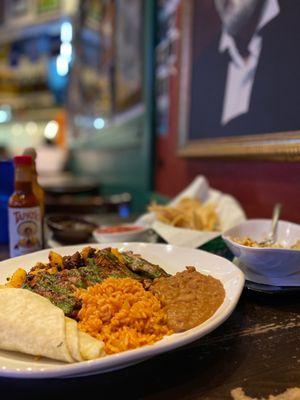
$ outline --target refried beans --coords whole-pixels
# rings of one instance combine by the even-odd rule
[[[212,316],[224,301],[225,295],[225,291],[221,282],[217,279],[200,273],[193,267],[186,267],[185,271],[176,273],[175,276],[157,278],[149,289],[153,294],[158,297],[167,316],[167,325],[175,332],[182,332],[192,328],[202,323]]]

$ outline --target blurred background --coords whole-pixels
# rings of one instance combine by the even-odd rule
[[[37,169],[41,185],[52,195],[73,195],[77,193],[113,195],[112,202],[130,202],[136,211],[142,208],[152,187],[153,127],[154,31],[154,1],[144,2],[138,0],[8,0],[0,3],[0,155],[2,159],[22,153],[26,147],[35,147],[37,154]],[[101,205],[102,198],[94,198],[95,207]],[[51,206],[51,196],[48,196],[48,206]]]
[[[180,89],[179,61],[182,20],[182,0],[0,0],[0,159],[10,158],[29,147],[35,147],[37,154],[37,168],[40,182],[46,192],[46,211],[60,210],[94,212],[104,207],[116,209],[121,216],[143,212],[152,199],[165,201],[186,187],[196,175],[204,174],[212,186],[232,194],[240,201],[249,217],[269,217],[274,200],[284,203],[284,217],[299,222],[298,199],[300,192],[298,178],[300,171],[299,163],[226,159],[186,159],[178,156],[178,96]],[[203,6],[211,2],[203,0]]]

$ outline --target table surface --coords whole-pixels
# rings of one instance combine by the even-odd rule
[[[225,400],[231,398],[230,391],[237,387],[243,387],[249,396],[256,397],[277,394],[290,387],[300,386],[300,296],[296,294],[261,294],[245,289],[235,310],[226,322],[210,334],[189,345],[155,357],[149,360],[118,371],[93,376],[77,378],[37,380],[8,379],[0,378],[1,398],[7,397],[12,399],[19,398],[71,398],[76,395],[82,395],[84,399],[97,393],[100,399],[140,399],[171,400],[182,399]],[[8,248],[0,244],[0,259],[8,258]]]

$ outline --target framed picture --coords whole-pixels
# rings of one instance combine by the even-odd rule
[[[1,28],[5,21],[5,4],[2,0],[2,2],[0,2],[0,28]]]
[[[59,11],[61,6],[61,1],[59,0],[38,0],[37,3],[37,10],[39,14],[50,13]]]
[[[5,3],[7,8],[6,15],[8,23],[12,25],[17,26],[29,23],[32,23],[35,15],[35,4],[33,0],[10,0]]]
[[[177,44],[179,36],[176,20],[178,9],[179,0],[159,0],[157,3],[157,16],[156,39],[156,82],[155,86],[156,110],[155,120],[156,126],[156,134],[159,136],[166,136],[169,130],[170,110],[170,84],[171,78],[177,74],[177,56],[178,58]]]
[[[115,50],[115,102],[116,112],[122,111],[135,105],[142,100],[143,63],[143,2],[139,0],[116,0],[116,14]]]
[[[300,27],[298,23],[300,15],[300,3],[289,0],[261,0],[234,1],[214,0],[208,1],[186,0],[181,2],[180,29],[181,33],[179,107],[179,154],[188,157],[252,157],[295,160],[300,159],[300,54],[298,50],[300,42]]]

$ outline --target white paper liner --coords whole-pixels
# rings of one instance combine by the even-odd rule
[[[215,204],[220,223],[221,231],[201,231],[174,227],[157,220],[156,219],[155,213],[148,213],[140,217],[136,222],[137,224],[147,225],[153,229],[168,243],[174,245],[196,248],[217,237],[223,232],[232,227],[246,220],[245,214],[239,202],[232,196],[210,188],[207,179],[203,176],[198,176],[193,180],[191,184],[170,202],[169,205],[173,205],[179,202],[182,198],[187,197],[196,198],[203,202],[207,202]]]

